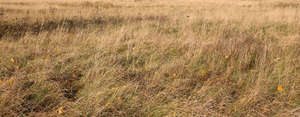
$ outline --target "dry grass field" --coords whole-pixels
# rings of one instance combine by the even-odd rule
[[[295,0],[0,0],[0,117],[41,117],[45,116],[86,117],[245,117],[300,117],[300,0]]]

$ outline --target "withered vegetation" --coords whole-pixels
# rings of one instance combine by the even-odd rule
[[[127,0],[119,1],[102,0],[98,1],[89,0],[88,2],[49,0],[38,1],[34,0],[23,1],[13,0],[0,1],[0,116],[97,116],[101,117],[154,116],[182,117],[197,116],[299,116],[300,98],[300,15],[299,3],[293,1],[221,0],[208,1],[204,0],[139,0],[131,1]]]

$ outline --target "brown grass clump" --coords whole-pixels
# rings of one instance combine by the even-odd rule
[[[119,116],[123,117],[132,116],[166,116],[170,117],[211,116],[299,116],[300,98],[300,39],[299,6],[297,2],[293,1],[217,0],[213,1],[195,0],[136,0],[110,1],[106,0],[96,1],[90,0],[85,2],[71,1],[48,0],[38,1],[34,0],[24,1],[0,1],[0,116],[95,116],[104,117]]]

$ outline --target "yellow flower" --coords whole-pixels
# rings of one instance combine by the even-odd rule
[[[279,87],[278,85],[277,90],[279,92],[283,91],[283,89],[280,85]]]
[[[12,59],[11,57],[10,62],[14,63],[15,61],[13,57]]]
[[[105,106],[110,106],[110,105],[109,101]]]
[[[76,78],[76,76],[73,72],[72,77],[72,78]]]
[[[12,83],[13,81],[14,80],[11,79],[7,80],[8,83]]]
[[[270,111],[270,109],[266,107],[264,107],[263,110],[266,111]]]
[[[120,103],[121,99],[119,96],[117,99]]]
[[[227,55],[226,54],[225,59],[229,59],[229,56]]]
[[[177,76],[175,72],[172,76],[175,78]]]
[[[204,77],[207,75],[207,72],[203,70],[201,73],[201,76]]]
[[[62,106],[58,108],[57,112],[59,115],[63,114],[63,111],[64,107]]]

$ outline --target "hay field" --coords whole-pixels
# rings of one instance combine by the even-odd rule
[[[300,117],[300,0],[295,0],[0,0],[0,117],[33,117],[54,117],[58,116],[73,117],[231,117]]]

